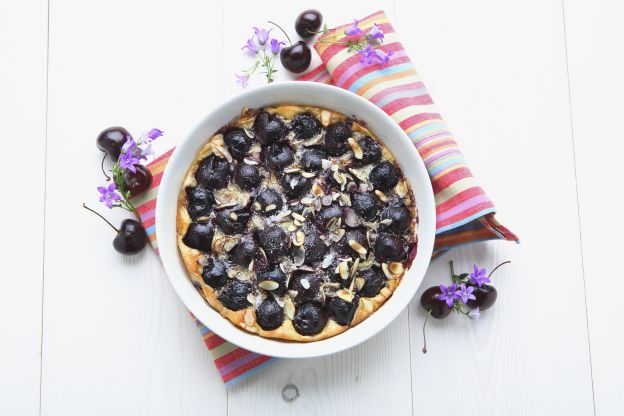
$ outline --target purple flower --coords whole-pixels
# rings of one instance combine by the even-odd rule
[[[258,45],[254,42],[253,38],[249,38],[246,43],[241,49],[241,50],[248,49],[249,52],[253,55],[258,53],[259,49]]]
[[[480,318],[480,316],[481,316],[479,307],[470,310],[469,315],[470,318],[475,319],[475,320]]]
[[[364,63],[371,64],[374,62],[375,54],[375,52],[371,45],[366,45],[368,46],[364,49],[359,50],[358,53],[360,56],[360,63]]]
[[[459,294],[457,292],[457,284],[454,283],[449,286],[441,285],[439,287],[442,293],[436,296],[438,300],[445,301],[448,307],[452,308],[455,300],[459,298]]]
[[[271,39],[271,43],[270,41],[271,47],[271,52],[275,55],[277,55],[280,51],[281,47],[286,43],[283,41],[280,42],[278,39]]]
[[[465,284],[461,284],[460,288],[455,292],[457,293],[463,304],[467,304],[468,300],[475,300],[476,298],[473,292],[475,288],[472,286],[465,287],[467,286]]]
[[[151,140],[154,140],[159,137],[163,135],[163,131],[160,130],[156,128],[152,128],[146,135],[147,138]]]
[[[490,283],[490,279],[486,276],[486,271],[483,267],[483,269],[479,269],[479,267],[475,264],[473,264],[473,273],[470,274],[470,280],[469,278],[470,283],[478,285],[480,288],[483,284],[487,283]]]
[[[267,30],[262,28],[253,27],[255,34],[257,40],[260,45],[265,45],[269,38],[269,34],[272,29]]]
[[[99,201],[103,203],[111,210],[115,201],[121,201],[121,196],[117,193],[117,189],[115,183],[111,183],[108,187],[103,186],[97,187],[98,192],[100,193],[100,197]]]
[[[236,82],[241,85],[242,88],[246,88],[248,86],[249,76],[248,74],[235,74],[235,76],[237,79],[237,81]]]
[[[349,27],[345,30],[345,34],[350,37],[354,36],[358,36],[362,34],[363,33],[362,29],[358,27],[358,21],[356,18],[353,25]]]
[[[374,50],[375,58],[383,65],[387,63],[390,59],[390,58],[394,53],[394,51],[389,51],[391,52],[386,53],[380,49],[376,49]]]
[[[374,23],[373,26],[368,32],[366,37],[368,41],[374,40],[377,39],[384,39],[384,34],[380,26],[376,23]]]
[[[137,147],[137,143],[132,139],[128,139],[122,147],[121,152],[119,159],[119,164],[120,168],[129,170],[134,173],[136,173],[136,169],[134,165],[139,164],[141,159],[145,158],[142,154],[141,149]]]

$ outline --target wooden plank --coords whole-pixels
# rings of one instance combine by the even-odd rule
[[[0,2],[0,54],[2,61],[0,68],[0,116],[3,138],[2,142],[3,160],[0,164],[0,175],[3,179],[0,209],[0,228],[3,233],[0,258],[2,273],[0,280],[0,331],[3,340],[0,344],[0,414],[36,415],[39,409],[41,315],[44,227],[43,223],[45,167],[46,68],[47,52],[47,0],[28,2]]]
[[[411,397],[409,351],[409,335],[407,331],[407,314],[403,313],[391,326],[368,342],[351,350],[329,357],[307,360],[283,360],[267,369],[260,375],[233,388],[229,391],[228,410],[230,415],[247,415],[256,413],[262,409],[270,409],[271,415],[302,414],[391,414],[400,415],[411,414]],[[274,19],[288,31],[292,39],[296,39],[294,20],[304,6],[291,2],[281,2],[268,10],[263,3],[245,3],[245,13],[241,14],[239,4],[225,3],[225,21],[230,23],[225,26],[224,73],[223,81],[228,92],[234,93],[241,89],[235,84],[233,74],[242,68],[250,66],[253,61],[240,52],[240,47],[252,33],[251,26],[265,26],[265,20]],[[362,17],[379,9],[385,9],[392,18],[393,1],[383,1],[372,6],[364,7],[355,3],[343,2],[320,1],[314,3],[314,7],[324,12],[329,27],[351,21],[356,17]],[[297,386],[300,395],[294,402],[286,402],[282,397],[282,390],[289,385]],[[285,80],[295,78],[280,68],[277,79]],[[251,85],[262,85],[264,81],[258,76]],[[274,35],[284,38],[279,32],[273,31]],[[315,57],[313,67],[319,60]]]
[[[101,155],[95,148],[95,137],[100,130],[111,125],[123,125],[135,134],[153,127],[160,127],[167,135],[157,143],[161,152],[179,142],[205,113],[222,99],[221,74],[216,59],[221,53],[222,10],[211,2],[192,0],[172,3],[116,0],[98,3],[63,0],[52,0],[51,7],[48,173],[47,179],[45,329],[43,347],[42,414],[225,414],[227,394],[198,332],[185,309],[175,295],[155,254],[148,249],[136,257],[122,257],[110,247],[114,236],[109,227],[81,208],[82,201],[90,203],[117,224],[128,215],[98,206],[95,187],[104,182],[99,167]]]
[[[397,26],[411,55],[460,144],[477,178],[499,207],[499,219],[520,235],[523,244],[495,242],[470,246],[448,254],[434,263],[421,290],[448,281],[448,260],[454,259],[459,270],[470,270],[473,262],[489,268],[504,260],[513,260],[512,265],[500,270],[493,280],[500,293],[497,305],[476,322],[456,315],[429,327],[429,353],[423,356],[418,347],[423,341],[419,330],[425,315],[415,301],[410,309],[412,344],[414,414],[496,414],[514,415],[591,414],[593,409],[575,182],[561,2],[532,0],[524,2],[420,2],[398,1],[397,6]]]
[[[622,98],[624,94],[624,57],[621,52],[621,41],[624,37],[624,28],[620,20],[624,14],[624,6],[621,2],[604,0],[590,3],[565,0],[564,5],[571,97],[572,121],[573,125],[585,278],[596,412],[599,416],[620,414],[624,405],[624,398],[621,393],[621,376],[624,371],[624,335],[621,324],[617,324],[620,301],[608,295],[610,287],[617,287],[622,244],[618,240],[624,233],[624,224],[619,220],[624,202],[621,190],[622,173],[620,156],[624,153],[624,145],[619,127],[614,124],[622,119]]]

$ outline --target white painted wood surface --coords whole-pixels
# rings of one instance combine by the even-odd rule
[[[136,133],[155,126],[165,130],[167,138],[157,144],[161,151],[178,142],[201,116],[238,89],[232,75],[250,61],[239,51],[252,25],[264,25],[269,18],[284,24],[292,35],[293,18],[303,7],[291,2],[122,1],[87,2],[64,0],[18,2],[0,1],[0,114],[4,135],[3,186],[0,295],[0,415],[165,414],[222,415],[279,414],[550,415],[618,415],[622,409],[623,333],[617,314],[619,304],[618,236],[622,235],[619,155],[624,151],[618,124],[622,110],[624,58],[621,52],[623,6],[614,0],[588,3],[579,0],[510,2],[449,0],[441,2],[387,0],[364,6],[362,2],[314,2],[332,26],[383,8],[388,13],[480,181],[500,209],[499,219],[520,235],[523,244],[493,242],[460,248],[433,263],[422,288],[447,281],[449,259],[465,270],[474,262],[489,267],[509,258],[514,263],[496,272],[499,302],[476,323],[456,316],[429,325],[429,354],[421,354],[423,314],[416,301],[387,329],[362,346],[335,356],[311,360],[282,361],[228,391],[223,386],[193,323],[170,287],[155,255],[148,251],[132,259],[119,256],[111,248],[112,230],[79,207],[83,201],[97,206],[96,186],[102,181],[94,136],[104,127],[120,123]],[[301,394],[292,404],[281,400],[282,388],[293,383]],[[116,223],[124,213],[105,211]],[[278,79],[292,78],[282,70]]]

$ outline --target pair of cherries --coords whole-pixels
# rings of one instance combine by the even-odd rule
[[[280,52],[280,60],[284,68],[293,73],[300,73],[308,69],[311,61],[311,48],[302,40],[293,44],[283,30],[277,25],[285,34],[289,41],[290,46],[284,47]],[[295,22],[295,29],[299,36],[304,39],[309,39],[319,32],[322,22],[322,16],[320,12],[313,9],[309,9],[300,13]]]
[[[83,207],[97,215],[110,225],[116,232],[116,236],[113,241],[113,246],[120,254],[130,255],[139,253],[146,246],[148,239],[145,229],[139,221],[132,219],[124,219],[118,229],[101,215],[83,204]],[[104,160],[109,156],[115,163],[119,158],[123,146],[127,140],[132,139],[129,133],[124,127],[110,127],[101,132],[96,139],[96,145],[98,149],[105,153],[102,163],[103,167]],[[136,196],[146,191],[152,184],[152,176],[148,169],[143,165],[135,164],[136,173],[126,169],[122,172],[123,184],[123,188],[127,191],[129,196]]]

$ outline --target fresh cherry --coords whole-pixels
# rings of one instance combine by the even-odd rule
[[[299,41],[294,44],[283,48],[280,52],[280,60],[284,68],[293,73],[301,73],[308,69],[311,62],[311,51],[308,45],[303,41]]]
[[[120,253],[126,255],[131,255],[139,253],[146,245],[148,241],[148,238],[145,230],[141,223],[132,219],[124,219],[118,229],[115,227],[101,215],[92,209],[88,207],[83,202],[83,207],[100,217],[103,220],[117,233],[113,241],[113,247]]]
[[[316,302],[307,302],[300,305],[296,308],[293,323],[295,330],[300,334],[309,336],[314,335],[322,331],[326,324],[328,319],[327,315],[322,306]]]
[[[438,296],[442,294],[442,292],[438,286],[433,286],[424,291],[421,296],[420,301],[421,306],[435,319],[443,319],[449,316],[452,312],[452,308],[449,308],[445,302],[438,299]]]
[[[275,299],[268,297],[259,305],[256,314],[258,325],[264,330],[275,330],[281,326],[284,318],[284,312]]]
[[[248,294],[252,293],[253,286],[250,282],[237,280],[238,279],[229,279],[223,288],[221,293],[218,297],[218,300],[228,309],[235,311],[243,309],[251,305],[247,298]]]
[[[494,304],[497,298],[497,290],[491,285],[484,284],[480,287],[475,285],[472,293],[477,298],[473,300],[472,299],[468,300],[467,305],[472,309],[478,308],[482,311],[491,308]]]
[[[353,319],[359,303],[359,298],[355,297],[350,303],[336,296],[328,298],[325,306],[331,318],[335,320],[339,325],[345,326],[350,324]]]
[[[295,29],[298,35],[303,39],[307,39],[313,36],[318,32],[321,27],[322,21],[322,15],[318,10],[310,9],[304,11],[300,13],[295,22]]]
[[[96,144],[97,148],[111,157],[113,161],[117,161],[121,152],[121,148],[126,141],[131,138],[130,134],[124,127],[109,127],[97,135]]]
[[[126,169],[123,170],[123,186],[125,190],[129,192],[129,196],[133,197],[146,191],[151,186],[153,178],[151,172],[143,165],[138,164],[134,166],[136,172]]]
[[[376,166],[370,171],[369,176],[369,180],[376,190],[387,191],[394,187],[398,183],[399,173],[397,169],[391,162],[387,161],[383,161]]]

